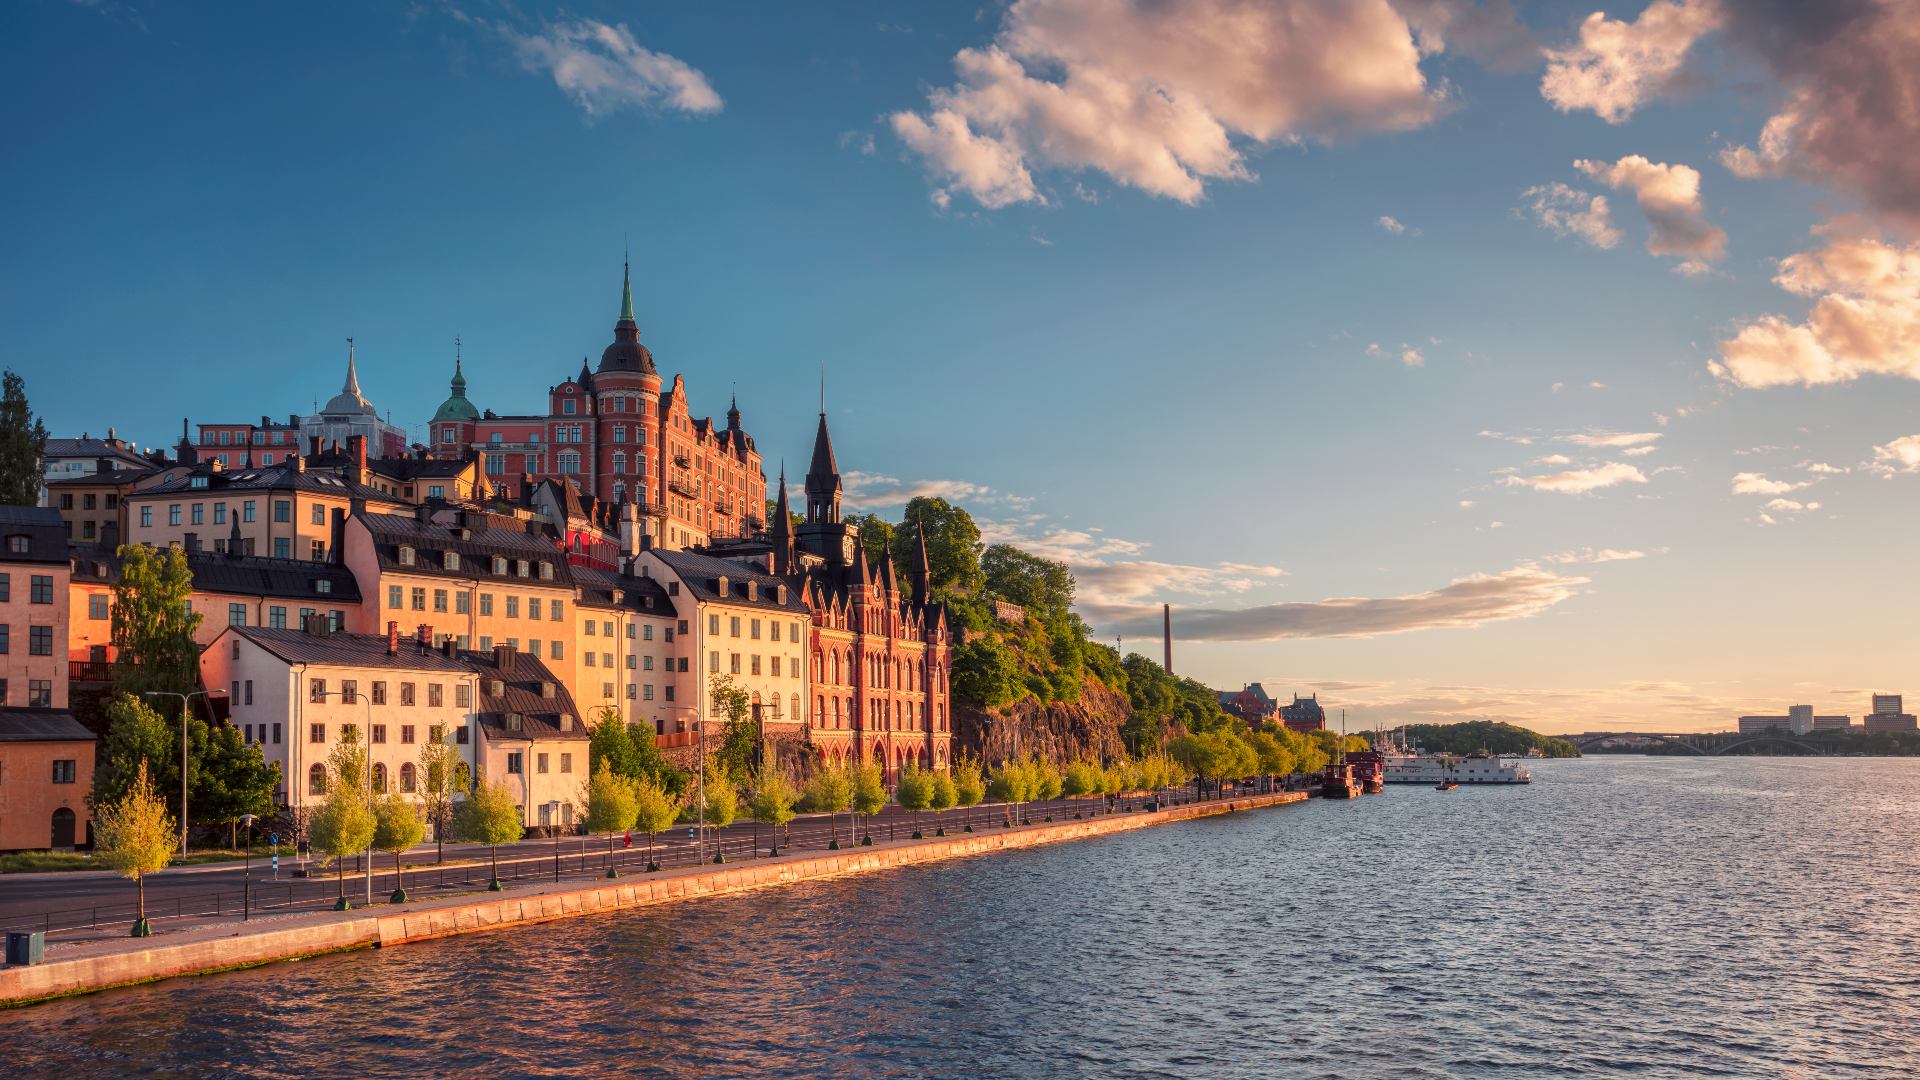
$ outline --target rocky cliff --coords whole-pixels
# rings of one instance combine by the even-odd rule
[[[1008,706],[986,709],[959,702],[954,705],[954,750],[992,763],[1019,754],[1036,754],[1060,763],[1084,757],[1099,760],[1125,754],[1120,732],[1130,713],[1127,698],[1095,679],[1087,678],[1078,702],[1043,704],[1031,696]]]

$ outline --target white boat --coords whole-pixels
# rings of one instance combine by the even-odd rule
[[[1428,754],[1416,752],[1389,753],[1385,760],[1385,783],[1415,783],[1433,785],[1444,783],[1469,784],[1528,784],[1532,782],[1532,774],[1514,756]]]

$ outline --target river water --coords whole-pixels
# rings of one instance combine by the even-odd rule
[[[1595,758],[1537,764],[1534,786],[1509,789],[1390,788],[1386,795],[1265,810],[1019,852],[117,991],[0,1014],[0,1074],[26,1076],[597,1076],[620,1072],[696,1076],[1776,1076],[1920,1076],[1920,760]]]

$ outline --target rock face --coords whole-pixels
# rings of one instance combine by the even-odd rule
[[[1130,713],[1127,699],[1097,680],[1087,679],[1079,701],[1044,705],[1031,697],[1003,708],[983,709],[957,701],[953,710],[955,754],[967,753],[990,763],[1020,754],[1035,754],[1061,764],[1082,757],[1098,760],[1120,756],[1125,750],[1120,732]]]

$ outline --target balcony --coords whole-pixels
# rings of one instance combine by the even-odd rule
[[[684,497],[697,499],[700,495],[697,483],[689,478],[673,478],[668,481],[667,486],[669,490]]]
[[[69,682],[76,683],[104,684],[111,681],[113,664],[106,661],[75,661],[69,660]]]

